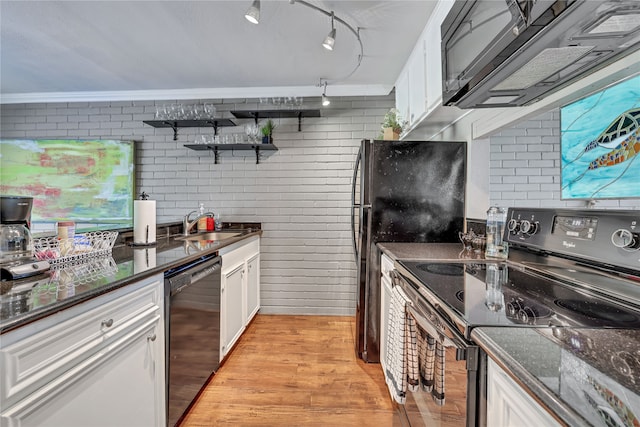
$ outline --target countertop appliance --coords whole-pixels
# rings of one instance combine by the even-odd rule
[[[458,232],[463,231],[464,221],[466,142],[391,141],[363,140],[355,164],[353,176],[351,220],[357,271],[356,350],[359,357],[368,362],[379,362],[380,290],[380,271],[378,242],[430,242],[435,243],[458,242]]]
[[[33,197],[11,196],[2,195],[0,199],[0,272],[2,280],[13,280],[38,275],[51,268],[47,261],[39,261],[34,257],[33,248],[33,239],[30,231]]]
[[[640,48],[640,2],[633,0],[607,0],[603,1],[581,0],[515,0],[511,1],[457,0],[441,26],[442,44],[443,105],[453,105],[464,108],[500,107],[519,106],[530,104],[588,74]]]
[[[219,367],[220,357],[220,320],[221,256],[210,255],[202,257],[188,264],[170,270],[165,273],[165,319],[166,331],[167,425],[172,426],[177,425],[209,379]]]
[[[440,343],[448,355],[444,363],[442,390],[450,389],[458,397],[448,400],[455,406],[466,400],[465,413],[456,422],[470,426],[486,424],[482,397],[485,392],[485,364],[471,338],[471,331],[477,327],[538,328],[560,332],[568,328],[636,330],[640,327],[640,213],[636,211],[616,211],[510,208],[507,214],[507,226],[504,237],[512,245],[506,262],[472,259],[449,262],[396,260],[393,284],[401,287],[411,301],[409,310],[423,330]],[[451,407],[434,405],[431,400],[409,392],[404,409],[409,419],[433,420],[451,413]],[[460,390],[461,376],[466,378],[466,390]],[[436,402],[443,401],[445,396],[434,396]]]

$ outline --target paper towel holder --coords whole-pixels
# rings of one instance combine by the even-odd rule
[[[144,242],[135,242],[135,238],[131,243],[131,246],[136,247],[151,247],[156,245],[158,243],[157,242],[154,238],[154,242],[149,242],[149,225],[146,225],[146,237]],[[149,199],[149,195],[145,192],[144,191],[140,194],[139,199],[141,200],[145,200],[145,201]]]

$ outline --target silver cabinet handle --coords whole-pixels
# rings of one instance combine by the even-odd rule
[[[109,320],[104,320],[101,322],[101,326],[104,327],[110,328],[113,324],[113,319],[107,319]]]
[[[148,335],[147,338],[148,341],[155,341],[156,339],[157,338],[155,333]]]

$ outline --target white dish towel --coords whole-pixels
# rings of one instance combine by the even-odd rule
[[[401,404],[405,403],[407,390],[415,391],[419,383],[419,372],[417,346],[416,326],[415,321],[406,308],[410,301],[402,289],[398,286],[393,285],[390,304],[390,313],[387,332],[386,353],[386,368],[385,377],[391,395],[394,400]]]

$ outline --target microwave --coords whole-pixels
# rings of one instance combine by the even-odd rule
[[[586,75],[640,48],[640,0],[556,0],[456,0],[441,27],[442,76],[443,104],[463,108],[504,107],[528,105],[535,102]]]

